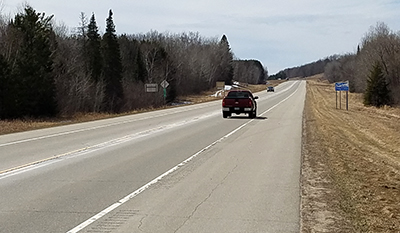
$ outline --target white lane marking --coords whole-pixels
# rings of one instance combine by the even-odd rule
[[[72,151],[57,155],[37,161],[26,164],[16,167],[0,171],[0,180],[14,175],[20,174],[23,172],[32,170],[50,164],[49,161],[60,161],[64,158],[69,158],[79,156],[93,152],[113,146],[117,145],[140,138],[159,132],[160,132],[177,127],[201,120],[207,118],[220,114],[220,111],[214,111],[207,114],[197,116],[191,119],[185,120],[180,122],[176,122],[168,125],[164,125],[143,131],[121,137],[104,142],[94,145],[82,148]]]
[[[0,180],[16,175],[33,170],[43,167],[48,166],[48,165],[57,162],[54,160],[52,161],[48,160],[46,161],[41,161],[39,165],[39,163],[35,164],[29,164],[28,166],[22,167],[21,168],[17,170],[13,170],[5,173],[0,173]]]
[[[289,90],[298,82],[300,81],[295,81],[291,83],[290,86],[286,87],[286,88],[281,90],[277,90],[276,92],[268,94],[265,93],[265,91],[257,92],[260,93],[266,96],[265,98],[271,98],[277,95],[280,95]],[[288,85],[287,83],[283,83],[286,85]],[[284,84],[282,84],[281,84],[278,86],[283,85]]]
[[[132,199],[147,189],[154,184],[155,184],[165,177],[174,172],[192,160],[205,151],[229,137],[255,120],[256,119],[252,119],[237,128],[227,134],[209,145],[205,147],[190,157],[182,162],[161,175],[151,181],[135,191],[131,193],[126,196],[97,214],[70,230],[66,233],[76,233],[82,230],[102,217],[128,201]],[[290,95],[275,105],[265,111],[260,115],[262,115],[268,112],[276,107],[280,104],[287,100],[297,92],[298,86],[297,89]]]
[[[287,97],[276,104],[268,109],[259,115],[261,115],[261,116],[270,111],[285,101],[294,95],[298,90],[300,85],[299,85],[293,93],[292,93]]]
[[[98,129],[109,127],[117,125],[129,123],[146,119],[154,118],[169,115],[176,113],[177,112],[169,112],[167,113],[166,113],[154,116],[141,118],[137,119],[127,120],[119,122],[111,123],[103,125],[92,127],[81,129],[68,131],[59,133],[53,134],[37,137],[20,140],[15,141],[6,143],[0,144],[0,147],[3,147],[17,144],[45,139],[55,137],[66,135],[83,132]],[[285,89],[280,91],[278,94],[285,92],[291,88],[296,82],[292,82],[294,83],[289,87]],[[185,109],[181,112],[189,111],[191,109]]]
[[[277,93],[285,92],[290,89],[298,82],[300,81],[296,81],[294,82],[288,87],[284,89],[279,91],[278,89],[279,92]]]
[[[82,132],[98,129],[109,127],[117,125],[125,124],[137,121],[159,117],[167,116],[168,115],[174,114],[177,112],[175,111],[171,111],[173,112],[169,112],[158,115],[148,117],[144,117],[136,119],[120,121],[121,122],[110,123],[98,126],[91,127],[87,128],[68,131],[59,133],[42,136],[31,138],[21,140],[0,144],[0,147],[3,147],[17,144],[45,139],[55,137],[72,134]],[[190,111],[191,108],[185,109],[182,108],[183,111],[177,111],[180,112]],[[203,106],[207,108],[208,105]]]

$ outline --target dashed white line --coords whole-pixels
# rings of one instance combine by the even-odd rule
[[[109,213],[115,209],[138,195],[147,189],[154,184],[155,184],[165,177],[179,169],[181,167],[188,163],[202,153],[215,145],[220,142],[229,137],[255,120],[256,119],[251,119],[251,120],[241,125],[235,129],[224,136],[205,147],[179,164],[169,170],[151,181],[135,191],[131,193],[92,217],[82,223],[66,233],[76,233],[82,230],[105,215]],[[297,91],[299,87],[290,95],[265,111],[260,115],[262,115],[270,111],[293,96]]]
[[[19,140],[0,144],[0,147],[3,147],[17,144],[45,139],[55,137],[78,133],[92,130],[104,128],[117,125],[130,123],[133,122],[151,118],[162,117],[168,115],[174,114],[176,112],[168,113],[170,112],[150,117],[139,118],[139,119],[126,120],[118,122],[106,124],[98,126],[90,127],[82,129],[73,130],[59,133],[47,135],[36,137]],[[181,112],[189,111],[189,108],[188,110],[180,111]]]
[[[48,164],[50,164],[46,162],[53,161],[62,161],[63,158],[68,158],[82,155],[100,150],[109,147],[117,145],[140,138],[159,132],[187,124],[219,114],[219,111],[215,111],[208,114],[202,115],[194,118],[183,121],[161,126],[143,131],[121,137],[94,145],[82,148],[76,150],[61,154],[57,155],[44,159],[25,164],[20,166],[0,171],[0,179],[4,179],[13,175],[19,174],[22,172],[35,169],[43,166]]]

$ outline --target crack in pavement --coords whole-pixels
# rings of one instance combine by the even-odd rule
[[[149,216],[146,214],[139,220],[139,225],[137,227],[140,232],[146,232],[141,229],[141,228],[143,224],[144,219]]]
[[[208,196],[195,207],[191,214],[189,214],[185,220],[174,232],[175,233],[176,233],[192,218],[202,204],[204,204],[211,196],[214,192],[216,190],[222,185],[227,178],[238,166],[237,163],[226,175],[211,191]]]

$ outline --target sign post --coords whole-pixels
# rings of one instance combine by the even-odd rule
[[[163,87],[164,99],[164,104],[166,101],[166,89],[169,85],[169,83],[165,80],[163,80],[160,85],[161,85],[162,89]]]
[[[224,81],[222,82],[216,82],[216,88],[219,90],[221,90],[220,94],[222,92],[223,93],[223,97],[225,97],[225,82]]]
[[[335,83],[336,99],[336,110],[337,108],[337,93],[339,90],[339,100],[340,110],[341,108],[341,91],[346,91],[346,110],[348,110],[348,97],[349,85],[349,81],[345,81],[347,82],[339,82]]]

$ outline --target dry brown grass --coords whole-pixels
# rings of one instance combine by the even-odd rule
[[[31,130],[51,127],[82,122],[84,122],[108,118],[124,115],[136,114],[137,113],[172,107],[173,106],[162,106],[164,107],[156,108],[141,109],[121,114],[94,113],[80,113],[70,117],[61,117],[50,119],[27,119],[23,120],[1,121],[0,119],[0,135]],[[184,96],[178,98],[182,101],[186,101],[192,104],[199,103],[221,99],[221,98],[211,96],[218,90],[216,89],[196,95]],[[247,88],[253,92],[257,92],[266,89],[266,85],[249,85]],[[269,85],[275,86],[284,81],[271,81]]]
[[[349,93],[349,111],[336,109],[334,86],[326,82],[320,77],[315,77],[307,81],[307,91],[306,106],[304,116],[303,145],[302,191],[302,232],[400,232],[400,113],[400,109],[387,107],[379,109],[372,107],[363,107],[361,94]]]
[[[91,113],[86,114],[77,114],[71,117],[65,117],[46,119],[29,119],[19,120],[21,119],[15,120],[4,120],[0,121],[0,135],[25,131],[31,130],[51,127],[69,124],[82,122],[95,120],[107,118],[114,116],[114,115],[109,114]]]
[[[302,206],[301,211],[302,219],[301,232],[400,232],[400,109],[387,107],[380,109],[362,106],[362,95],[349,93],[349,111],[335,109],[335,94],[333,85],[326,82],[319,75],[307,80],[307,92],[306,105],[304,113],[302,183]],[[78,114],[74,117],[43,120],[34,120],[0,121],[0,134],[10,133],[106,118],[117,116],[108,114]],[[194,103],[209,101],[219,99],[211,96],[216,90],[197,95],[181,97],[180,99]],[[250,85],[249,89],[255,92],[263,90],[269,85],[276,86],[280,81],[276,81],[266,85]],[[145,109],[125,114],[134,114],[138,112],[150,111],[155,109]]]

